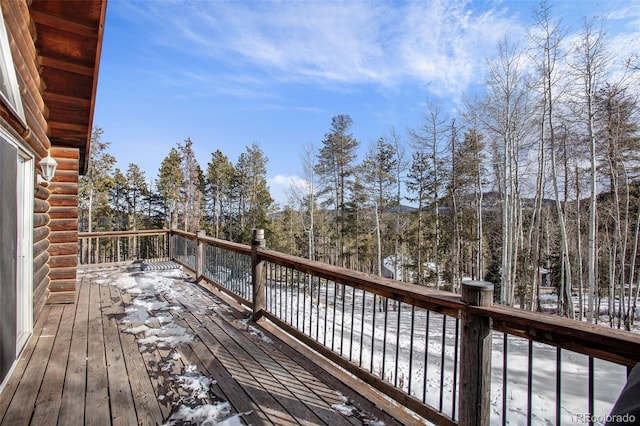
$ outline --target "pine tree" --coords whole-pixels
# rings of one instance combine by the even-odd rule
[[[222,230],[223,224],[222,220],[225,218],[229,219],[231,212],[230,206],[232,183],[235,173],[235,169],[233,165],[229,160],[219,149],[211,154],[211,159],[207,166],[205,198],[207,202],[208,215],[213,223],[213,236],[216,238],[221,238],[223,234]]]
[[[119,168],[116,167],[113,178],[113,185],[110,192],[111,203],[113,210],[113,229],[118,231],[127,230],[127,201],[126,201],[128,189],[128,185],[126,177]]]
[[[370,190],[370,202],[373,204],[375,216],[375,224],[377,247],[377,274],[382,275],[382,263],[385,252],[383,245],[382,234],[382,225],[385,221],[385,217],[386,207],[390,204],[393,199],[393,191],[396,178],[394,172],[398,162],[395,153],[394,147],[383,138],[379,138],[375,145],[371,146],[367,155],[363,161],[362,165],[365,187]]]
[[[139,217],[142,211],[142,205],[143,197],[147,194],[148,190],[144,174],[144,173],[137,164],[130,163],[126,172],[126,176],[127,190],[126,199],[128,206],[128,229],[136,230],[139,229]]]
[[[431,163],[428,155],[421,151],[415,151],[412,156],[412,160],[406,183],[407,191],[415,196],[407,198],[411,202],[417,202],[417,232],[415,233],[416,243],[410,246],[415,248],[413,255],[415,260],[416,278],[416,284],[423,285],[425,273],[424,268],[424,264],[426,260],[425,247],[425,238],[424,211],[430,197],[428,178],[431,173],[430,169]]]
[[[196,159],[193,149],[193,143],[189,137],[182,144],[178,144],[181,160],[182,184],[179,197],[181,212],[182,210],[183,228],[185,231],[194,232],[200,229],[202,190],[202,171]]]
[[[103,130],[97,127],[93,129],[91,140],[91,149],[88,164],[87,173],[79,178],[79,197],[82,201],[79,205],[81,229],[85,223],[86,232],[92,232],[98,230],[111,230],[113,226],[112,221],[112,209],[109,202],[109,192],[113,185],[113,169],[117,159],[107,152],[111,142],[102,141]]]
[[[164,209],[165,223],[169,225],[171,213],[178,213],[178,202],[180,195],[180,190],[183,180],[183,176],[181,168],[182,157],[176,148],[172,148],[168,155],[162,161],[156,186],[159,193],[163,200]]]
[[[240,227],[238,237],[240,241],[248,242],[250,237],[252,228],[267,228],[267,214],[273,201],[268,189],[266,177],[266,166],[268,159],[260,148],[258,143],[254,142],[250,147],[246,147],[246,151],[240,155],[236,166],[239,203]]]
[[[339,115],[332,118],[330,132],[326,134],[318,155],[318,162],[315,169],[319,177],[320,184],[318,196],[326,196],[325,205],[333,205],[334,217],[334,228],[333,237],[335,250],[333,262],[340,266],[345,266],[345,236],[347,213],[348,189],[352,184],[355,168],[354,162],[359,142],[348,132],[353,123],[349,115]]]

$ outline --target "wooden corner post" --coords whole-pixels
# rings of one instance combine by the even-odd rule
[[[169,260],[174,260],[175,256],[174,237],[173,231],[177,229],[177,213],[172,211],[170,215],[170,230],[167,235],[168,235],[168,250]]]
[[[204,273],[204,260],[205,256],[204,249],[204,243],[202,239],[206,236],[206,232],[203,230],[198,230],[196,233],[196,257],[195,261],[196,271],[196,281],[199,281],[202,277]]]
[[[262,229],[252,229],[252,249],[251,253],[252,269],[253,302],[252,320],[256,321],[260,318],[265,307],[265,285],[264,262],[258,256],[257,249],[265,247],[264,230]]]
[[[492,324],[490,318],[472,313],[465,309],[461,314],[462,330],[461,335],[460,374],[459,410],[459,426],[484,426],[489,425],[490,415],[491,352],[492,348],[491,333]],[[493,284],[482,281],[463,281],[462,286],[462,301],[470,306],[491,306],[493,302]]]

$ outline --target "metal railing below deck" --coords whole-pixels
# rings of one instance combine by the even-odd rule
[[[253,305],[253,297],[251,248],[249,246],[205,236],[204,232],[190,233],[173,229],[171,237],[171,247],[172,258],[195,274],[197,280],[205,280],[250,309]]]

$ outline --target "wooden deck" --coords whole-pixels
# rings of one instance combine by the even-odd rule
[[[270,424],[339,425],[368,424],[378,421],[388,425],[413,422],[384,398],[366,400],[359,396],[364,390],[351,387],[329,374],[326,366],[320,367],[271,333],[274,329],[247,322],[246,315],[213,293],[205,290],[179,276],[179,271],[149,271],[109,269],[88,271],[80,274],[78,296],[75,304],[46,306],[35,325],[33,334],[8,382],[0,395],[0,424],[10,426],[25,424],[41,425],[126,424],[154,425],[159,424],[200,424],[205,419],[197,414],[221,410],[214,420],[230,419],[229,424]],[[165,284],[159,291],[148,284],[155,280]]]

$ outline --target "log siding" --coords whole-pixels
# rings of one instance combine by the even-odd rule
[[[71,303],[75,301],[76,291],[77,250],[78,228],[78,190],[79,150],[75,148],[66,148],[52,147],[51,152],[52,157],[58,162],[58,170],[49,187],[51,194],[49,198],[50,209],[49,213],[50,221],[49,226],[50,232],[49,239],[51,243],[49,251],[51,257],[48,262],[50,270],[49,276],[50,282],[47,303]]]
[[[15,70],[23,116],[17,113],[15,108],[0,99],[0,126],[13,135],[22,149],[31,154],[35,163],[33,215],[33,315],[36,322],[46,303],[73,302],[76,298],[77,236],[78,216],[78,176],[84,171],[87,153],[89,148],[99,60],[106,7],[106,0],[90,0],[73,4],[63,1],[0,0],[2,15],[6,29],[12,64],[7,65]],[[58,163],[56,174],[49,186],[37,184],[38,162],[49,153]]]

